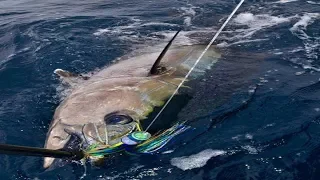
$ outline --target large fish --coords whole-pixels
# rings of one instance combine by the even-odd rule
[[[81,139],[83,145],[112,145],[119,142],[123,136],[136,129],[141,120],[146,119],[150,112],[152,112],[154,107],[161,106],[164,102],[175,90],[206,46],[199,45],[169,47],[178,33],[178,31],[163,51],[143,54],[135,57],[128,58],[99,71],[90,77],[79,76],[63,70],[59,69],[55,71],[64,81],[72,84],[72,91],[57,108],[48,132],[46,141],[45,148],[50,149],[61,149],[67,146],[72,136],[75,135]],[[193,76],[201,74],[208,68],[218,61],[220,55],[213,46],[206,53],[194,71]],[[44,158],[44,168],[49,167],[53,162],[55,158]]]

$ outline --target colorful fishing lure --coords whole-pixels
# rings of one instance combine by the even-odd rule
[[[179,124],[179,123],[166,130],[160,132],[152,136],[148,132],[142,131],[137,131],[133,132],[122,138],[122,142],[120,142],[111,146],[99,146],[95,145],[91,146],[84,151],[87,158],[88,157],[94,157],[98,158],[115,153],[122,152],[126,152],[130,154],[154,154],[160,152],[162,148],[172,140],[176,136],[184,132],[190,128],[190,126],[188,126],[183,123]]]

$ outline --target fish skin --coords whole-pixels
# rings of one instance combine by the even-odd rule
[[[195,45],[191,46],[186,46],[174,47],[169,50],[162,60],[161,65],[165,67],[167,71],[161,74],[149,76],[149,72],[155,60],[160,52],[148,53],[144,54],[121,61],[103,69],[86,80],[77,81],[77,84],[72,84],[72,91],[70,95],[64,99],[62,103],[57,108],[47,134],[45,148],[50,149],[61,149],[65,147],[70,139],[72,134],[76,134],[88,145],[97,143],[103,145],[113,145],[121,140],[120,136],[131,130],[133,130],[137,123],[146,118],[150,112],[152,112],[154,107],[163,105],[165,100],[172,94],[204,49],[204,45]],[[194,73],[189,79],[202,74],[209,68],[218,61],[220,55],[216,48],[211,47],[201,60]],[[122,114],[133,119],[133,121],[127,124],[108,124],[104,119],[105,116],[113,113]],[[44,158],[44,168],[48,168],[53,162],[55,158]],[[64,77],[68,79],[74,77]]]

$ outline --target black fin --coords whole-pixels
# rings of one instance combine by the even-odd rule
[[[161,73],[163,68],[159,67],[160,62],[164,56],[171,45],[173,41],[181,30],[182,29],[178,30],[171,40],[169,42],[162,51],[153,65],[149,73],[151,75],[155,75]]]

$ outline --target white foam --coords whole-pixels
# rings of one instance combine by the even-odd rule
[[[255,20],[255,16],[251,13],[240,13],[239,16],[238,14],[234,20],[234,22],[238,23],[239,24],[248,24],[248,23],[253,21]]]
[[[242,135],[235,135],[237,136],[233,136],[232,139],[235,140],[239,140],[240,139]]]
[[[161,167],[157,167],[155,168],[140,170],[140,171],[136,178],[138,179],[142,179],[146,177],[148,177],[157,176],[158,174],[159,173],[155,172],[161,169]]]
[[[253,139],[253,135],[248,133],[244,135],[237,135],[231,138],[234,140],[239,140],[245,138],[251,140]]]
[[[236,45],[243,43],[251,42],[269,40],[266,38],[262,39],[250,40],[251,36],[261,30],[273,27],[282,23],[289,22],[292,18],[293,20],[294,16],[286,17],[277,16],[273,16],[268,14],[255,14],[248,12],[238,14],[231,22],[230,25],[237,26],[234,31],[223,31],[225,37],[224,38],[222,34],[222,38],[226,40],[229,44],[227,46]],[[232,42],[234,43],[229,43],[230,42]]]
[[[180,9],[184,11],[184,14],[191,15],[191,16],[195,16],[196,13],[194,9],[197,7],[192,6],[190,7],[183,7]]]
[[[253,140],[253,135],[249,134],[246,134],[245,136],[246,138],[251,140],[252,138]]]
[[[249,145],[244,145],[246,146],[240,146],[245,150],[247,150],[249,154],[257,154],[261,151],[260,150],[254,147]]]
[[[268,124],[262,128],[272,127],[276,124],[274,123],[270,123],[272,124]]]
[[[310,65],[302,65],[302,68],[308,70],[313,70],[319,72],[320,72],[320,68],[317,68]]]
[[[282,17],[273,16],[266,14],[255,15],[251,13],[247,12],[244,13],[241,13],[238,15],[236,17],[233,21],[238,24],[241,25],[246,25],[252,28],[258,27],[262,28],[265,27],[269,27],[285,22],[287,22],[291,19]]]
[[[199,7],[196,7],[190,4],[187,5],[190,7],[181,7],[180,10],[182,10],[183,14],[182,12],[182,16],[184,16],[184,24],[187,26],[191,26],[192,24],[192,19],[196,14],[196,13],[195,9]]]
[[[307,3],[312,4],[320,5],[320,2],[308,1],[307,2]]]
[[[184,23],[186,26],[190,26],[191,24],[191,17],[185,17],[184,22]]]
[[[270,39],[253,39],[251,40],[240,40],[233,43],[229,43],[225,42],[225,41],[218,44],[217,43],[217,47],[229,47],[234,45],[238,45],[246,43],[250,43],[257,42],[266,41]]]
[[[273,54],[278,55],[282,55],[284,53],[282,52],[276,52]]]
[[[112,176],[108,176],[100,175],[99,178],[96,179],[100,180],[111,180],[124,178],[127,179],[136,179],[136,178],[129,175],[135,172],[142,172],[146,171],[142,168],[145,166],[141,165],[136,165],[127,170],[123,172],[116,171],[116,173],[112,172],[109,173],[112,174],[116,174]]]
[[[139,25],[142,26],[152,26],[156,25],[165,26],[179,26],[176,24],[167,23],[157,22],[148,22],[150,23],[146,23]]]
[[[290,29],[291,33],[295,36],[302,40],[304,45],[304,49],[306,56],[312,61],[306,62],[303,64],[303,68],[307,69],[311,69],[315,68],[310,64],[312,63],[314,59],[318,59],[318,55],[317,51],[320,47],[320,43],[319,42],[320,38],[318,37],[312,37],[306,33],[307,27],[313,23],[316,20],[320,18],[320,13],[305,13],[304,15],[300,17],[300,20],[295,23]],[[313,69],[318,71],[318,68]]]
[[[94,35],[98,36],[111,31],[109,30],[111,29],[105,28],[107,29],[98,29],[97,32],[93,33]]]
[[[175,151],[173,150],[168,150],[161,153],[164,154],[169,154]]]
[[[133,34],[133,33],[137,27],[141,26],[142,22],[143,21],[135,17],[131,17],[130,20],[132,20],[132,23],[129,24],[124,26],[119,26],[107,28],[101,28],[97,30],[97,31],[93,33],[94,35],[99,36],[103,34],[109,34],[113,35],[118,34]]]
[[[231,46],[226,42],[224,41],[216,45],[218,47],[226,47]]]
[[[134,31],[129,30],[133,28],[132,25],[128,25],[130,26],[120,26],[109,28],[102,29],[98,29],[97,31],[93,33],[94,35],[99,36],[103,34],[117,35],[120,34],[126,35],[130,34],[134,34]]]
[[[135,34],[131,32],[135,32],[137,28],[147,26],[157,25],[160,26],[170,26],[174,27],[175,26],[180,26],[176,24],[175,24],[160,22],[144,22],[136,17],[132,17],[129,19],[133,22],[132,23],[124,26],[119,26],[107,28],[101,28],[97,30],[92,35],[99,36],[103,34],[117,35],[127,33],[126,40],[130,38],[136,39],[130,35]],[[196,9],[201,9],[198,7],[194,6],[191,4],[187,4],[187,7],[182,7],[178,9],[181,13],[181,15],[184,19],[184,24],[189,27],[192,23],[192,19],[196,14],[195,8]],[[130,34],[129,36],[127,35]]]
[[[185,171],[186,170],[202,167],[207,163],[207,161],[213,157],[215,157],[221,155],[226,154],[226,152],[221,150],[217,150],[207,149],[196,154],[188,156],[179,157],[171,159],[171,165],[175,166]]]
[[[295,75],[297,76],[301,75],[305,73],[305,71],[298,71],[300,72],[296,72]]]
[[[291,2],[300,1],[298,0],[281,0],[273,3],[281,3],[282,4]]]
[[[292,31],[298,31],[302,29],[305,30],[307,26],[313,23],[315,19],[319,17],[320,15],[319,13],[305,13],[298,22],[294,24],[292,28],[289,29]]]
[[[191,45],[196,43],[195,40],[192,39],[188,37],[192,32],[185,31],[181,31],[177,37],[176,37],[175,41],[175,45]],[[167,40],[163,42],[166,42],[172,38],[176,32],[177,31],[165,31],[163,32],[158,32],[153,34],[158,35],[165,36]],[[161,46],[163,46],[162,44]]]
[[[120,39],[125,41],[129,41],[135,44],[133,48],[133,50],[137,48],[140,49],[144,48],[146,46],[152,47],[154,44],[158,44],[159,40],[159,36],[157,35],[163,35],[171,39],[172,37],[176,32],[174,31],[164,31],[155,33],[151,33],[151,37],[150,35],[146,36],[142,36],[141,34],[137,34],[137,29],[150,26],[168,26],[172,27],[179,26],[176,24],[161,22],[144,22],[141,20],[135,18],[131,18],[133,22],[132,23],[125,26],[119,26],[104,28],[99,29],[94,32],[93,35],[98,36],[104,35],[109,36],[115,36]],[[189,37],[183,36],[188,33],[190,32],[180,32],[179,36],[176,39],[175,44],[180,42],[185,42],[181,45],[190,45],[190,42],[188,41]],[[139,48],[139,44],[144,44],[144,46]],[[148,42],[149,44],[147,45],[144,43]],[[180,41],[178,41],[182,39],[184,40]]]

